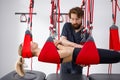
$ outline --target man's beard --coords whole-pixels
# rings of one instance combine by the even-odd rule
[[[76,30],[80,28],[82,24],[83,23],[79,24],[72,24],[73,28]]]

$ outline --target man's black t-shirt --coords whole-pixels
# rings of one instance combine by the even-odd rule
[[[67,39],[68,40],[72,42],[74,42],[78,44],[80,44],[80,43],[83,39],[84,38],[86,37],[83,37],[82,30],[78,31],[80,32],[75,32],[74,28],[72,27],[71,23],[65,23],[62,30],[61,36],[65,36]],[[61,68],[60,73],[64,73],[75,74],[82,74],[82,67],[81,66],[76,64],[72,62],[67,62],[69,63],[63,63],[61,64]],[[85,35],[88,37],[88,34]]]

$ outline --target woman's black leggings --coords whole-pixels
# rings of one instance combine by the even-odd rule
[[[107,64],[120,62],[120,52],[116,51],[115,51],[104,49],[97,48],[99,56],[100,62],[100,64]],[[73,62],[76,62],[77,55],[78,55],[81,49],[79,48],[75,48],[73,52]],[[90,55],[91,55],[91,54],[90,53]]]

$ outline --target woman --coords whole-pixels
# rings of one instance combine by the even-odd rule
[[[66,46],[61,45],[59,40],[56,41],[55,39],[54,41],[52,37],[49,37],[42,49],[39,48],[37,43],[35,42],[31,42],[31,47],[30,45],[31,49],[32,57],[38,57],[39,62],[40,61],[52,63],[63,63],[72,61],[77,64],[87,64],[85,63],[86,59],[83,58],[79,56],[82,53],[79,52],[84,51],[81,49],[85,47],[83,46],[88,46],[86,45],[82,46],[84,47],[80,46],[78,46],[82,48],[80,48],[76,47],[72,47]],[[116,63],[120,61],[120,53],[118,51],[114,51],[110,50],[97,48],[95,51],[98,51],[94,54],[98,56],[95,57],[95,60],[97,60],[96,57],[98,57],[99,61],[96,63],[97,62],[93,63],[92,62],[92,61],[88,64],[103,64]],[[20,76],[24,76],[25,74],[23,68],[24,59],[22,57],[22,44],[20,44],[18,51],[18,52],[21,57],[16,64],[16,71]],[[84,60],[80,63],[77,63],[76,60],[78,61],[82,58]],[[49,60],[45,60],[45,61],[40,58],[46,59],[47,55],[48,57],[47,59]],[[54,57],[50,58],[48,58],[52,55]],[[59,61],[56,61],[55,59],[58,58],[57,60]],[[90,57],[88,56],[92,54],[90,54],[86,57]],[[52,61],[50,60],[51,58],[52,60]],[[56,56],[57,53],[57,58]],[[80,57],[79,59],[78,56]],[[54,61],[56,62],[51,62]],[[54,54],[55,52],[55,56]]]

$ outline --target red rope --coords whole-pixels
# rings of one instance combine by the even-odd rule
[[[90,13],[90,0],[88,0],[87,3],[87,24],[88,30],[90,27],[90,16],[91,18]]]
[[[58,0],[58,40],[60,40],[60,0]]]
[[[90,24],[94,23],[93,22],[93,18],[94,6],[94,0],[91,0],[90,3],[91,4],[90,7]]]
[[[57,19],[58,23],[58,40],[60,40],[60,0],[58,0],[58,21]],[[57,64],[57,68],[56,73],[58,73],[58,71],[60,68],[60,64]]]
[[[51,0],[51,11],[50,20],[50,24],[51,24],[49,28],[50,30],[50,36],[51,36],[55,37],[56,29],[56,10],[57,12],[56,7],[56,2],[55,4],[54,0]]]
[[[82,5],[80,6],[82,9],[85,4],[85,0],[82,0]]]
[[[30,43],[32,40],[32,32],[31,34],[32,30],[32,18],[33,8],[34,4],[33,6],[34,1],[32,0],[30,0],[29,11],[28,23],[28,27],[29,33],[30,31],[29,36],[28,35],[26,39],[26,33],[25,36],[25,42],[24,40],[25,45],[26,45],[24,49],[26,50],[26,46],[27,48],[30,47]],[[27,54],[23,54],[27,57],[30,57],[28,56],[26,56],[30,54],[30,56],[31,58],[31,53]],[[31,71],[32,69],[32,57],[31,60],[31,66],[30,64],[31,67]],[[31,30],[29,30],[29,29],[30,29]],[[26,31],[27,31],[27,30],[26,29]],[[27,38],[28,38],[28,39],[27,40]],[[26,43],[26,41],[27,41],[27,42]],[[29,42],[28,43],[28,41],[29,41]],[[29,45],[28,46],[28,44],[29,44]]]
[[[86,26],[86,19],[87,11],[86,13],[87,7],[87,5],[85,1],[85,5],[84,14],[84,21],[83,25],[84,23],[84,28],[88,28]]]
[[[33,70],[32,66],[33,60],[31,57],[31,72]]]
[[[112,64],[109,64],[108,69],[108,74],[111,74],[112,72]]]
[[[88,65],[87,74],[87,78],[89,75],[90,65]]]
[[[30,0],[30,5],[29,9],[30,15],[29,14],[30,18],[30,30],[32,30],[32,16],[34,4],[34,0]]]
[[[29,16],[28,25],[29,25],[28,28],[29,26],[31,33],[32,31],[32,16],[34,4],[34,0],[30,0],[29,11]],[[31,71],[32,69],[32,63],[33,61],[31,57],[31,59]]]
[[[118,4],[118,0],[112,0],[112,14],[113,24],[116,24],[116,20],[117,10],[117,7],[119,11],[120,9]],[[109,64],[108,69],[108,74],[111,74],[112,72],[112,64]],[[111,39],[111,41],[112,41],[112,40]],[[118,44],[117,43],[117,45],[118,45]],[[113,48],[113,47],[112,46],[112,48]]]
[[[116,24],[116,19],[117,7],[117,1],[116,0],[112,0],[112,15],[113,23]]]
[[[85,18],[84,16],[85,21],[84,19],[85,23],[85,27],[90,31],[87,31],[91,34],[90,32],[92,28],[91,27],[93,26],[89,25],[93,23],[93,19],[94,5],[94,0],[85,0],[87,1],[83,3],[85,3],[85,16],[84,14]],[[88,77],[89,75],[89,73],[90,65],[88,65],[87,74]],[[86,18],[86,16],[87,16],[87,17]],[[87,24],[87,25],[86,26],[86,24]]]
[[[54,4],[54,0],[51,0],[51,9],[50,22],[53,26],[54,24],[54,19],[53,18],[54,14],[52,13],[54,13],[54,9],[55,5]]]
[[[87,27],[89,31],[93,28],[91,27],[93,26],[89,25],[93,23],[93,17],[94,5],[94,0],[88,0],[87,3]]]
[[[119,10],[119,8],[118,1],[116,0],[112,0],[112,14],[113,24],[116,24],[116,20],[117,10],[117,6]],[[111,74],[112,72],[112,64],[109,64],[108,69],[108,74]],[[111,41],[112,41],[112,40],[111,39]]]
[[[117,7],[120,12],[120,8],[118,4],[118,0],[117,1]]]

